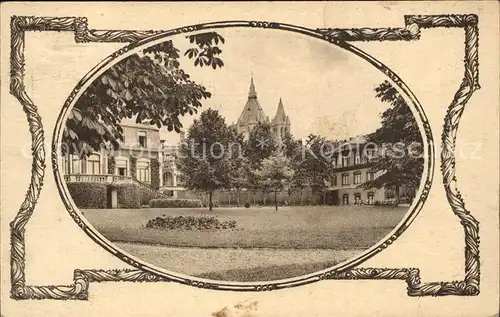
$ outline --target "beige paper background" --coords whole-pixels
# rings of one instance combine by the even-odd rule
[[[91,4],[3,3],[1,15],[1,99],[1,311],[4,316],[208,316],[226,306],[231,307],[246,300],[259,302],[252,316],[492,316],[498,312],[499,271],[499,192],[498,188],[499,134],[499,48],[498,2],[479,2],[289,3],[179,3]],[[253,20],[276,21],[310,27],[403,27],[405,14],[454,14],[474,13],[479,15],[480,90],[474,93],[463,115],[458,135],[457,149],[462,149],[464,155],[457,155],[457,176],[461,192],[468,208],[480,223],[481,251],[481,294],[475,297],[411,298],[406,295],[406,284],[401,281],[324,281],[296,288],[264,293],[245,293],[209,291],[172,283],[90,283],[89,301],[15,301],[9,298],[9,224],[24,199],[30,176],[31,158],[29,154],[30,136],[25,116],[19,103],[8,93],[9,71],[9,23],[11,15],[66,16],[86,16],[92,29],[167,29],[203,22],[219,20]],[[460,84],[463,73],[463,29],[422,29],[422,40],[411,42],[352,43],[384,63],[397,73],[413,91],[423,106],[431,124],[436,145],[436,169],[433,186],[426,204],[410,228],[386,250],[364,263],[361,267],[419,267],[423,282],[463,280],[464,260],[464,236],[462,228],[448,205],[441,183],[439,155],[441,127],[446,110]],[[76,82],[102,59],[124,45],[118,44],[75,44],[72,32],[26,32],[26,84],[28,94],[38,107],[43,120],[47,143],[47,167],[43,190],[34,213],[26,229],[27,260],[26,267],[27,284],[36,285],[71,284],[74,269],[100,268],[105,269],[125,268],[125,264],[92,242],[75,224],[66,211],[58,195],[50,164],[50,145],[52,132],[59,110]],[[473,143],[480,147],[466,146]]]

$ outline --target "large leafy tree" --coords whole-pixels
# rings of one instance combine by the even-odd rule
[[[166,41],[145,49],[119,62],[108,69],[91,84],[77,101],[69,115],[63,135],[62,153],[76,154],[83,156],[99,149],[104,146],[117,149],[120,141],[123,141],[123,132],[119,124],[125,118],[135,118],[135,122],[154,125],[158,127],[166,126],[169,131],[180,131],[182,127],[179,117],[188,114],[194,114],[202,105],[201,100],[212,97],[210,93],[202,86],[193,81],[187,73],[182,69],[179,61],[180,53],[171,41]],[[222,52],[218,45],[224,42],[224,38],[214,32],[210,32],[187,37],[193,46],[185,51],[185,55],[194,61],[195,66],[210,66],[215,69],[224,65],[222,60],[218,56]]]
[[[416,121],[409,106],[397,90],[387,80],[375,88],[376,95],[381,101],[389,103],[390,107],[383,112],[381,116],[381,127],[367,137],[367,141],[375,144],[378,150],[373,161],[373,166],[371,170],[379,175],[373,181],[369,181],[360,185],[361,188],[379,188],[383,187],[395,189],[396,204],[399,204],[400,194],[400,190],[402,186],[413,188],[418,188],[423,170],[423,141]]]
[[[234,182],[234,170],[235,166],[233,161],[234,151],[229,149],[229,145],[233,145],[241,139],[239,135],[235,134],[233,130],[227,126],[225,120],[216,110],[209,109],[201,113],[200,118],[194,121],[188,132],[187,138],[181,145],[179,152],[178,167],[184,178],[183,183],[188,189],[202,191],[208,194],[209,198],[209,210],[212,210],[212,197],[214,191],[224,189],[230,189]]]
[[[271,189],[274,193],[275,205],[275,209],[278,210],[277,192],[279,191],[289,184],[294,175],[294,171],[290,165],[290,161],[280,150],[275,153],[267,158],[263,159],[260,165],[260,168],[255,171],[255,174],[258,179],[263,187]]]

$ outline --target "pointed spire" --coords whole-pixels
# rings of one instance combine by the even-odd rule
[[[257,94],[255,88],[253,77],[253,73],[251,77],[251,81],[250,85],[248,98],[250,99],[251,98],[257,98]]]
[[[279,103],[276,115],[276,117],[284,117],[286,116],[283,104],[281,97],[280,98]]]

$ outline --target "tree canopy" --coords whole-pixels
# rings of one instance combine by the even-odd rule
[[[177,161],[179,170],[183,175],[183,185],[189,189],[202,191],[209,194],[209,209],[212,210],[212,195],[214,191],[222,189],[229,189],[237,183],[236,175],[238,168],[243,168],[243,165],[238,161],[239,149],[241,148],[242,136],[236,132],[233,128],[227,126],[225,120],[216,110],[209,109],[202,112],[199,119],[195,120],[188,131],[187,137],[181,145],[179,152],[179,157]]]
[[[62,152],[83,156],[99,149],[104,146],[118,149],[120,141],[123,141],[123,131],[119,124],[125,118],[135,118],[136,123],[155,125],[159,128],[164,126],[179,133],[182,127],[179,116],[196,113],[202,105],[201,100],[212,97],[206,88],[198,84],[181,68],[179,50],[174,46],[172,41],[166,41],[144,49],[140,52],[122,60],[108,69],[87,88],[71,110],[63,134]],[[217,46],[225,41],[223,37],[214,32],[187,36],[193,47],[186,50],[184,55],[193,60],[195,66],[210,66],[215,69],[224,65],[219,56],[223,51]]]
[[[367,137],[367,141],[376,144],[378,149],[377,154],[373,160],[372,172],[380,172],[378,177],[361,185],[362,188],[370,188],[393,187],[396,191],[396,203],[398,203],[399,197],[399,188],[402,186],[409,186],[415,188],[419,186],[423,170],[423,141],[416,120],[404,98],[400,94],[387,80],[375,89],[376,95],[381,101],[389,103],[390,107],[381,114],[381,127]]]
[[[262,160],[260,168],[255,171],[255,175],[259,180],[262,187],[268,188],[273,190],[275,194],[275,209],[278,210],[277,192],[289,183],[293,177],[294,171],[290,164],[290,159],[285,156],[281,151],[277,151],[269,157]]]
[[[323,136],[310,134],[300,154],[300,161],[297,165],[297,169],[294,179],[294,184],[299,187],[309,186],[316,195],[323,195],[333,174],[332,156],[324,150],[330,144]]]

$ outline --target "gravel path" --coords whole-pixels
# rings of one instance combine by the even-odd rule
[[[361,254],[364,250],[333,250],[307,249],[293,250],[259,249],[225,249],[217,248],[213,249],[158,246],[131,243],[115,242],[117,246],[132,255],[159,267],[183,274],[194,276],[202,276],[208,273],[247,269],[251,269],[278,266],[302,266],[311,267],[312,271],[303,273],[312,273],[320,269],[324,269],[357,255]]]

